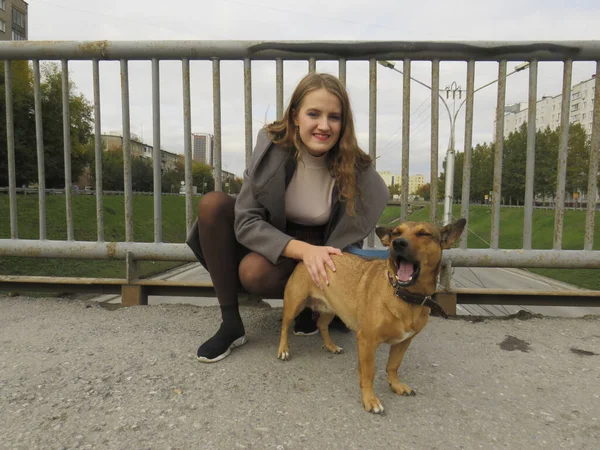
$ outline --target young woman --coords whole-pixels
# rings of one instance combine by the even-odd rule
[[[212,192],[203,196],[198,204],[198,218],[186,242],[210,274],[221,308],[222,322],[216,334],[199,347],[196,357],[203,362],[216,362],[226,357],[232,349],[246,343],[245,330],[238,308],[238,290],[241,285],[247,292],[266,298],[282,298],[287,280],[299,261],[303,261],[316,284],[328,283],[326,267],[335,270],[330,254],[342,255],[341,250],[351,245],[362,247],[362,241],[375,226],[388,200],[389,192],[384,182],[371,165],[371,158],[358,147],[348,95],[340,81],[332,75],[312,73],[304,77],[296,88],[282,120],[272,123],[259,132],[255,149],[244,175],[243,188],[236,199],[221,192]],[[305,310],[296,318],[295,334],[312,334],[317,332],[310,310]]]

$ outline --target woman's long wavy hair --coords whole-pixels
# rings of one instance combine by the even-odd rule
[[[301,80],[294,91],[289,104],[282,119],[274,122],[265,127],[270,138],[275,144],[288,146],[296,151],[296,156],[303,145],[297,128],[294,123],[294,114],[297,114],[306,95],[313,91],[323,88],[338,98],[342,108],[342,120],[339,140],[327,154],[330,174],[335,180],[341,200],[345,202],[347,213],[354,216],[356,199],[360,194],[357,184],[357,174],[367,168],[371,163],[371,158],[358,146],[356,137],[352,112],[348,95],[346,89],[334,75],[320,73],[310,73]]]

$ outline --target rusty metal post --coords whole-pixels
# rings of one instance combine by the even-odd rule
[[[121,290],[121,302],[123,306],[133,306],[148,305],[148,297],[143,286],[135,285],[122,285]]]

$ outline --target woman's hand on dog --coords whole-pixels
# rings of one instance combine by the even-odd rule
[[[334,273],[336,269],[330,255],[342,255],[341,250],[334,247],[326,246],[319,246],[309,245],[303,253],[302,261],[303,261],[314,283],[321,289],[323,289],[321,282],[323,280],[327,286],[329,282],[326,270],[326,264]]]
[[[299,240],[291,239],[283,250],[283,256],[303,261],[314,283],[322,290],[321,278],[327,286],[329,282],[326,271],[326,264],[334,272],[336,269],[330,255],[342,255],[342,251],[337,248],[329,246],[315,246]]]

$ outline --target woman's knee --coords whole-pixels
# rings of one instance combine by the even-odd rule
[[[233,219],[234,215],[234,208],[235,200],[224,192],[210,192],[202,196],[202,197],[198,203],[198,223],[213,223],[218,220],[224,218]]]
[[[295,266],[295,262],[291,260],[283,262],[282,264],[274,265],[261,255],[256,253],[251,253],[243,258],[239,266],[239,278],[243,288],[250,293],[263,296],[274,296],[274,298],[282,296],[285,284]]]
[[[263,257],[257,254],[250,254],[243,258],[239,265],[238,272],[240,281],[244,289],[249,292],[256,293],[256,289],[267,279],[268,267],[269,262]]]

